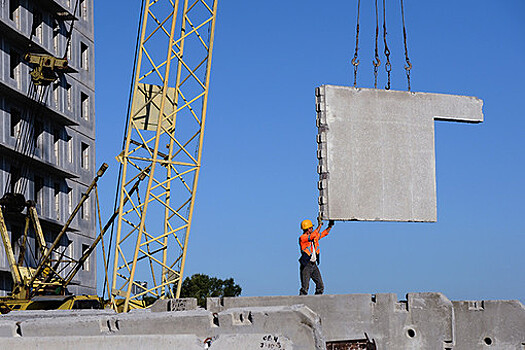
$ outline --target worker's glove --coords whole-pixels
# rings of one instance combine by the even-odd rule
[[[322,219],[319,215],[319,217],[317,217],[318,226],[321,226],[322,224]]]
[[[334,220],[330,220],[328,226],[330,228],[334,226]]]

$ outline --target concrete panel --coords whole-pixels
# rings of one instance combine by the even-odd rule
[[[196,310],[173,312],[153,312],[141,311],[124,314],[120,314],[109,319],[110,328],[113,333],[121,335],[146,334],[196,334],[204,338],[208,337],[212,335],[210,330],[215,327],[213,315],[208,311],[202,309]]]
[[[478,123],[483,121],[482,101],[474,97],[383,90],[324,85],[316,89],[318,138],[319,178],[319,195],[320,215],[325,219],[340,220],[433,222],[437,221],[434,138],[434,119],[450,121]]]
[[[319,316],[306,306],[302,305],[293,305],[291,306],[268,306],[264,307],[250,306],[229,309],[218,314],[219,320],[219,328],[213,329],[219,334],[247,334],[251,335],[237,345],[232,349],[247,349],[252,348],[277,349],[279,345],[283,345],[278,339],[285,339],[284,344],[292,344],[293,346],[285,348],[311,350],[309,349],[324,350],[327,348],[321,327],[321,320]],[[250,344],[249,347],[240,346],[243,344]],[[252,336],[255,331],[257,336]],[[262,333],[265,337],[259,337]],[[214,349],[213,344],[210,348]]]
[[[2,320],[4,319],[0,320],[0,338],[9,337],[13,337],[17,336],[17,326],[16,322],[4,320]]]
[[[109,316],[116,315],[116,312],[110,309],[97,310],[85,309],[83,310],[29,310],[13,311],[7,314],[1,316],[1,320],[7,320],[19,322],[28,320],[39,319],[44,319],[49,318],[53,319],[60,318],[72,317],[87,316]]]
[[[525,308],[519,301],[511,300],[506,301],[453,301],[455,315],[456,327],[455,335],[456,339],[454,350],[495,349],[500,350],[521,350],[525,349]]]
[[[251,305],[284,305],[303,304],[321,317],[322,331],[326,341],[346,341],[364,338],[364,333],[368,334],[370,338],[375,340],[379,349],[430,349],[443,350],[445,345],[453,340],[453,313],[452,304],[446,297],[439,293],[409,293],[406,301],[398,302],[395,294],[360,294],[309,296],[284,296],[225,298],[222,301],[216,298],[209,298],[207,307],[212,311]]]
[[[2,347],[7,349],[16,350],[38,349],[43,350],[72,349],[81,350],[127,350],[131,349],[144,350],[159,349],[182,350],[199,350],[206,349],[204,343],[200,339],[193,335],[157,335],[153,336],[149,335],[136,335],[132,336],[94,336],[90,337],[86,336],[82,337],[76,336],[41,337],[29,338],[10,338],[2,339]]]
[[[194,310],[198,308],[197,302],[197,298],[180,298],[178,299],[159,299],[149,308],[153,312],[178,311]]]
[[[290,340],[283,336],[267,334],[245,334],[239,335],[233,334],[231,335],[223,335],[219,336],[211,343],[209,348],[215,350],[247,349],[300,349],[293,344]]]
[[[153,312],[149,310],[139,310],[124,314],[98,313],[55,312],[49,313],[43,312],[43,316],[35,312],[10,316],[0,323],[0,343],[5,344],[6,339],[16,339],[13,343],[16,349],[34,344],[34,339],[42,341],[46,350],[52,344],[59,348],[70,348],[71,339],[77,341],[81,339],[92,346],[99,346],[103,349],[112,349],[107,344],[114,344],[115,339],[136,339],[140,348],[153,344],[162,348],[171,348],[173,339],[166,336],[175,335],[190,335],[197,337],[200,348],[225,349],[235,343],[234,349],[258,348],[275,349],[280,345],[286,349],[309,350],[313,349],[326,350],[325,341],[322,334],[320,317],[304,305],[232,308],[215,314],[203,309],[186,311],[166,312]],[[150,336],[155,336],[159,339],[165,339],[164,343],[151,343]],[[184,346],[178,343],[173,346]]]
[[[396,294],[362,294],[307,296],[276,296],[268,297],[208,298],[207,309],[165,312],[138,309],[123,315],[104,310],[37,311],[16,312],[1,316],[0,322],[0,343],[6,348],[18,349],[85,348],[115,349],[128,348],[213,349],[325,349],[325,342],[342,341],[347,342],[365,338],[364,333],[377,344],[378,349],[470,350],[475,349],[510,349],[523,350],[525,346],[525,307],[518,301],[450,301],[440,293],[409,293],[406,300],[398,301]]]

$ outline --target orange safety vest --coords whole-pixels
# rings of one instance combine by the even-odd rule
[[[329,230],[327,228],[320,234],[318,228],[311,233],[303,233],[299,238],[299,244],[302,252],[306,253],[309,257],[311,254],[311,246],[312,242],[313,242],[317,256],[320,252],[319,245],[319,239],[323,238],[329,234]]]

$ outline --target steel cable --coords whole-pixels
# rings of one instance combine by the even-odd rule
[[[127,112],[122,145],[122,149],[124,149],[125,145],[128,128],[131,107],[133,94],[134,81],[135,77],[134,74],[137,67],[138,54],[139,50],[140,42],[140,38],[142,27],[142,23],[144,12],[145,2],[149,0],[143,0],[141,6],[136,41],[134,60],[128,101]],[[119,169],[118,176],[113,212],[115,212],[117,208],[119,201],[119,193],[122,169],[122,163],[119,163]],[[110,259],[113,240],[114,228],[114,224],[112,224],[111,227],[109,242],[107,259],[106,266],[110,266],[109,263]],[[105,294],[106,286],[109,282],[105,277],[103,288],[103,299],[105,298]]]

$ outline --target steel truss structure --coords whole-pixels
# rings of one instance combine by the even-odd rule
[[[127,124],[124,150],[117,158],[122,164],[120,184],[118,217],[112,280],[111,299],[116,305],[117,299],[124,299],[124,312],[144,296],[163,297],[179,297],[181,288],[200,167],[208,96],[217,4],[217,0],[144,0],[141,30],[134,74],[132,98]]]

